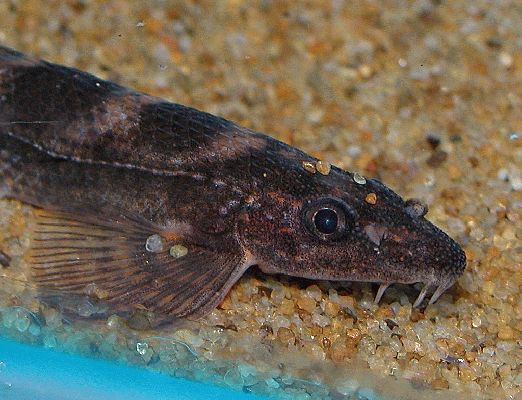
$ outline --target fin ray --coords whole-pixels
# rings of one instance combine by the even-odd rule
[[[50,210],[37,210],[35,228],[32,232],[32,244],[29,257],[33,279],[38,289],[44,294],[53,292],[64,295],[83,296],[95,294],[94,300],[101,299],[107,306],[107,313],[130,314],[137,308],[142,307],[154,314],[155,324],[186,316],[197,316],[217,305],[232,285],[247,267],[245,257],[238,243],[232,243],[224,250],[211,248],[203,238],[197,240],[191,235],[189,227],[181,226],[178,231],[168,231],[136,216],[128,215],[120,210],[104,207],[104,213],[93,214],[89,209],[48,211]],[[147,251],[144,245],[151,234],[158,234],[164,238],[168,246],[156,253]],[[168,247],[178,243],[186,247],[188,253],[178,259],[170,255]]]

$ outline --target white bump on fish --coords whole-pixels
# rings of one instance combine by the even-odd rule
[[[157,234],[154,234],[149,236],[146,240],[145,247],[148,252],[155,253],[159,253],[165,250],[165,241],[161,236]]]

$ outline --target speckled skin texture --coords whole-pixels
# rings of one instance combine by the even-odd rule
[[[118,279],[127,268],[122,260],[108,278],[103,265],[82,267],[75,271],[59,268],[51,255],[47,258],[40,256],[41,265],[49,261],[48,271],[40,266],[43,276],[36,275],[37,284],[66,291],[81,291],[86,285],[97,285],[109,293],[107,300],[117,310],[138,302],[154,313],[175,317],[208,312],[221,301],[231,286],[250,265],[257,264],[263,271],[313,279],[374,282],[383,284],[423,282],[426,289],[439,288],[434,300],[462,274],[466,260],[461,247],[419,213],[412,212],[410,204],[377,180],[358,177],[334,167],[325,175],[304,170],[303,162],[316,163],[316,159],[281,142],[206,113],[134,92],[80,71],[32,59],[7,48],[0,48],[0,150],[2,154],[1,190],[5,197],[13,197],[36,206],[88,216],[92,209],[103,209],[103,218],[117,214],[116,205],[125,213],[142,218],[191,248],[183,264],[185,275],[179,273],[169,282],[166,278],[182,267],[177,263],[157,259],[137,250],[145,266],[134,265],[126,288]],[[322,208],[333,208],[341,221],[333,235],[323,235],[314,228],[314,214]],[[105,237],[103,244],[110,249],[111,241]],[[376,200],[366,201],[370,193]]]

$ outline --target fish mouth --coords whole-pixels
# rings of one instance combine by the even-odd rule
[[[412,284],[419,283],[423,284],[422,289],[413,303],[413,307],[418,308],[430,293],[428,305],[436,302],[444,292],[452,286],[462,274],[466,266],[466,256],[461,246],[444,232],[428,221],[423,220],[424,229],[399,231],[373,224],[365,227],[364,231],[384,259],[392,260],[390,266],[390,270],[397,268],[398,274],[382,280],[375,298],[376,304],[380,301],[386,289],[391,285],[395,283]],[[417,235],[420,230],[425,235]],[[416,264],[419,268],[413,268]]]
[[[459,245],[451,238],[441,231],[446,237],[450,247],[448,253],[442,258],[441,263],[434,268],[438,273],[433,274],[430,278],[424,281],[421,281],[424,285],[415,301],[414,300],[413,307],[415,308],[419,307],[429,293],[432,293],[428,303],[430,305],[436,302],[440,297],[444,293],[453,285],[464,272],[467,262],[465,253]]]
[[[379,303],[388,287],[395,283],[403,283],[408,284],[421,283],[424,285],[412,305],[412,308],[419,308],[429,293],[431,293],[431,297],[429,298],[428,305],[434,304],[440,297],[443,294],[457,281],[461,274],[462,273],[453,273],[440,277],[434,277],[426,281],[410,282],[387,282],[381,283],[378,289],[374,300],[377,305]],[[464,270],[466,263],[465,258],[459,267],[460,270]]]
[[[457,280],[459,276],[455,275],[446,278],[441,281],[424,283],[424,285],[412,306],[413,308],[417,308],[421,305],[428,293],[435,289],[428,302],[428,305],[435,303],[443,293],[451,287]]]

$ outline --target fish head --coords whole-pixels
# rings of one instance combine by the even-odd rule
[[[425,218],[427,207],[415,200],[406,201],[378,180],[370,179],[332,167],[326,175],[297,168],[278,175],[265,188],[245,214],[241,228],[241,236],[245,247],[256,261],[261,270],[267,273],[278,273],[297,277],[323,280],[375,282],[383,285],[422,282],[426,290],[437,288],[436,297],[450,287],[463,272],[466,262],[464,252],[455,241]]]

